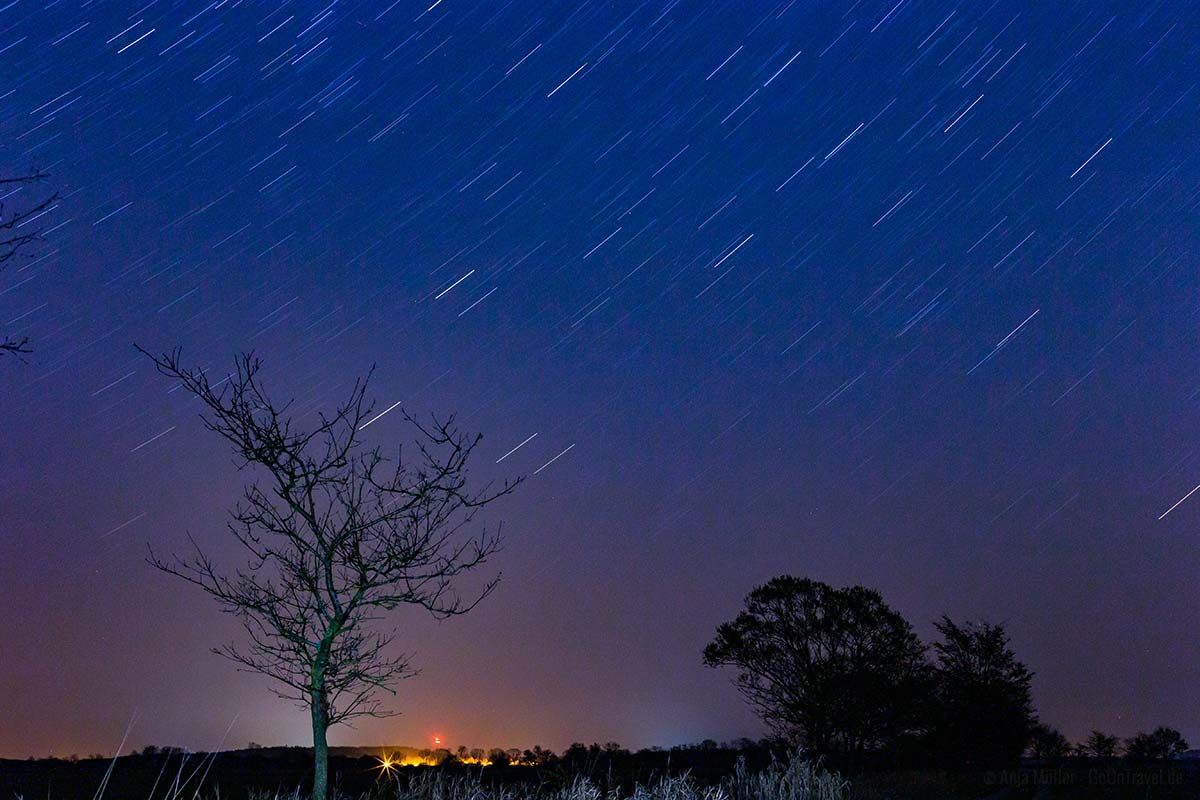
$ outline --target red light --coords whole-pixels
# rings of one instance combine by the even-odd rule
[[[434,736],[433,739],[433,743],[436,745],[441,745],[442,741],[440,737],[438,736]]]

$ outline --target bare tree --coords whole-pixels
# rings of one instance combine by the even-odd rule
[[[243,647],[228,645],[214,650],[248,670],[275,678],[277,694],[310,710],[314,745],[314,799],[325,800],[328,781],[327,728],[358,716],[388,716],[376,693],[416,673],[408,658],[387,649],[394,636],[375,626],[385,613],[405,604],[420,607],[440,618],[465,614],[496,587],[498,575],[465,600],[454,588],[455,579],[481,566],[500,547],[499,533],[465,534],[478,509],[512,490],[517,482],[467,489],[467,462],[480,437],[461,434],[451,419],[424,424],[404,412],[417,437],[414,457],[385,458],[379,447],[367,448],[359,436],[373,408],[365,397],[369,376],[356,382],[346,402],[305,429],[289,412],[290,403],[275,405],[259,380],[260,362],[252,353],[238,356],[234,373],[211,384],[203,370],[182,366],[179,351],[155,356],[139,348],[157,367],[204,403],[203,424],[232,444],[241,468],[254,467],[263,478],[247,485],[228,528],[249,554],[248,564],[232,573],[222,573],[194,542],[192,558],[163,561],[150,552],[152,565],[199,586],[245,625],[250,642]]]
[[[58,201],[58,194],[52,194],[22,210],[11,212],[0,199],[0,269],[19,256],[28,245],[41,239],[42,230],[36,227],[26,228]],[[26,354],[30,352],[28,336],[16,337],[6,334],[0,337],[0,354]],[[48,175],[36,170],[27,175],[14,177],[0,177],[0,192],[15,184],[18,192],[24,185],[43,181]]]

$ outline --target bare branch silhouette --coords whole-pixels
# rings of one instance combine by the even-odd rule
[[[260,361],[252,353],[238,356],[233,373],[212,383],[204,370],[183,366],[179,350],[157,356],[140,348],[163,374],[175,380],[204,404],[203,425],[230,443],[243,468],[256,468],[263,478],[247,485],[228,528],[248,553],[247,564],[231,573],[221,571],[194,541],[190,558],[161,559],[151,551],[150,563],[203,589],[245,626],[249,641],[243,646],[227,645],[216,650],[244,669],[274,678],[278,696],[295,701],[312,712],[316,765],[315,797],[325,797],[327,762],[326,728],[360,716],[388,716],[377,693],[416,673],[408,657],[389,652],[394,637],[372,625],[401,605],[414,605],[442,618],[468,613],[497,586],[498,575],[466,598],[455,590],[455,579],[483,565],[500,548],[500,533],[464,534],[479,509],[513,490],[518,481],[469,490],[466,465],[481,437],[461,434],[451,418],[423,423],[402,411],[417,436],[411,460],[401,448],[394,459],[364,445],[359,434],[373,407],[365,396],[370,375],[357,381],[345,402],[306,429],[289,413],[290,403],[275,404],[260,381]]]
[[[42,240],[43,230],[39,227],[26,228],[55,206],[59,198],[55,193],[20,210],[10,212],[4,202],[0,199],[0,269],[4,268],[8,263],[21,257],[30,244]],[[47,178],[48,174],[38,171],[32,171],[26,176],[0,177],[0,189],[16,185],[17,189],[6,191],[5,196],[23,190],[24,185],[37,183]],[[30,354],[29,337],[4,334],[0,339],[0,355],[7,353],[17,355]]]

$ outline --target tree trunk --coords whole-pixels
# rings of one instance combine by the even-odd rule
[[[322,692],[314,690],[311,694],[310,699],[313,735],[314,771],[312,800],[327,800],[328,786],[328,751],[327,736],[328,720],[325,700]]]

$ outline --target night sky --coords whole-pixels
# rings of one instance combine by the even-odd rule
[[[0,168],[8,176],[40,167],[52,178],[4,198],[10,210],[58,191],[41,243],[0,273],[0,333],[30,335],[33,355],[0,360],[0,706],[0,756],[111,752],[132,717],[131,743],[207,748],[311,741],[306,714],[269,695],[268,683],[207,652],[239,632],[202,593],[147,566],[146,549],[183,551],[189,533],[230,567],[242,559],[222,526],[243,482],[225,445],[200,426],[197,406],[132,348],[184,348],[185,360],[220,372],[245,348],[262,355],[265,381],[301,414],[334,405],[373,363],[376,408],[448,413],[484,435],[472,475],[529,479],[483,516],[505,527],[501,588],[470,616],[439,624],[414,611],[394,618],[422,673],[388,702],[402,717],[334,730],[332,742],[564,747],[575,739],[648,746],[763,733],[724,674],[701,666],[700,651],[752,587],[782,572],[876,588],[930,640],[938,615],[1007,621],[1017,653],[1034,669],[1037,710],[1075,740],[1095,727],[1124,736],[1162,723],[1200,740],[1200,547],[1200,472],[1197,397],[1200,175],[1200,21],[1193,3],[694,2],[590,3],[495,2],[81,3],[13,0],[0,7]],[[412,434],[394,410],[363,431],[373,445],[407,441]]]

